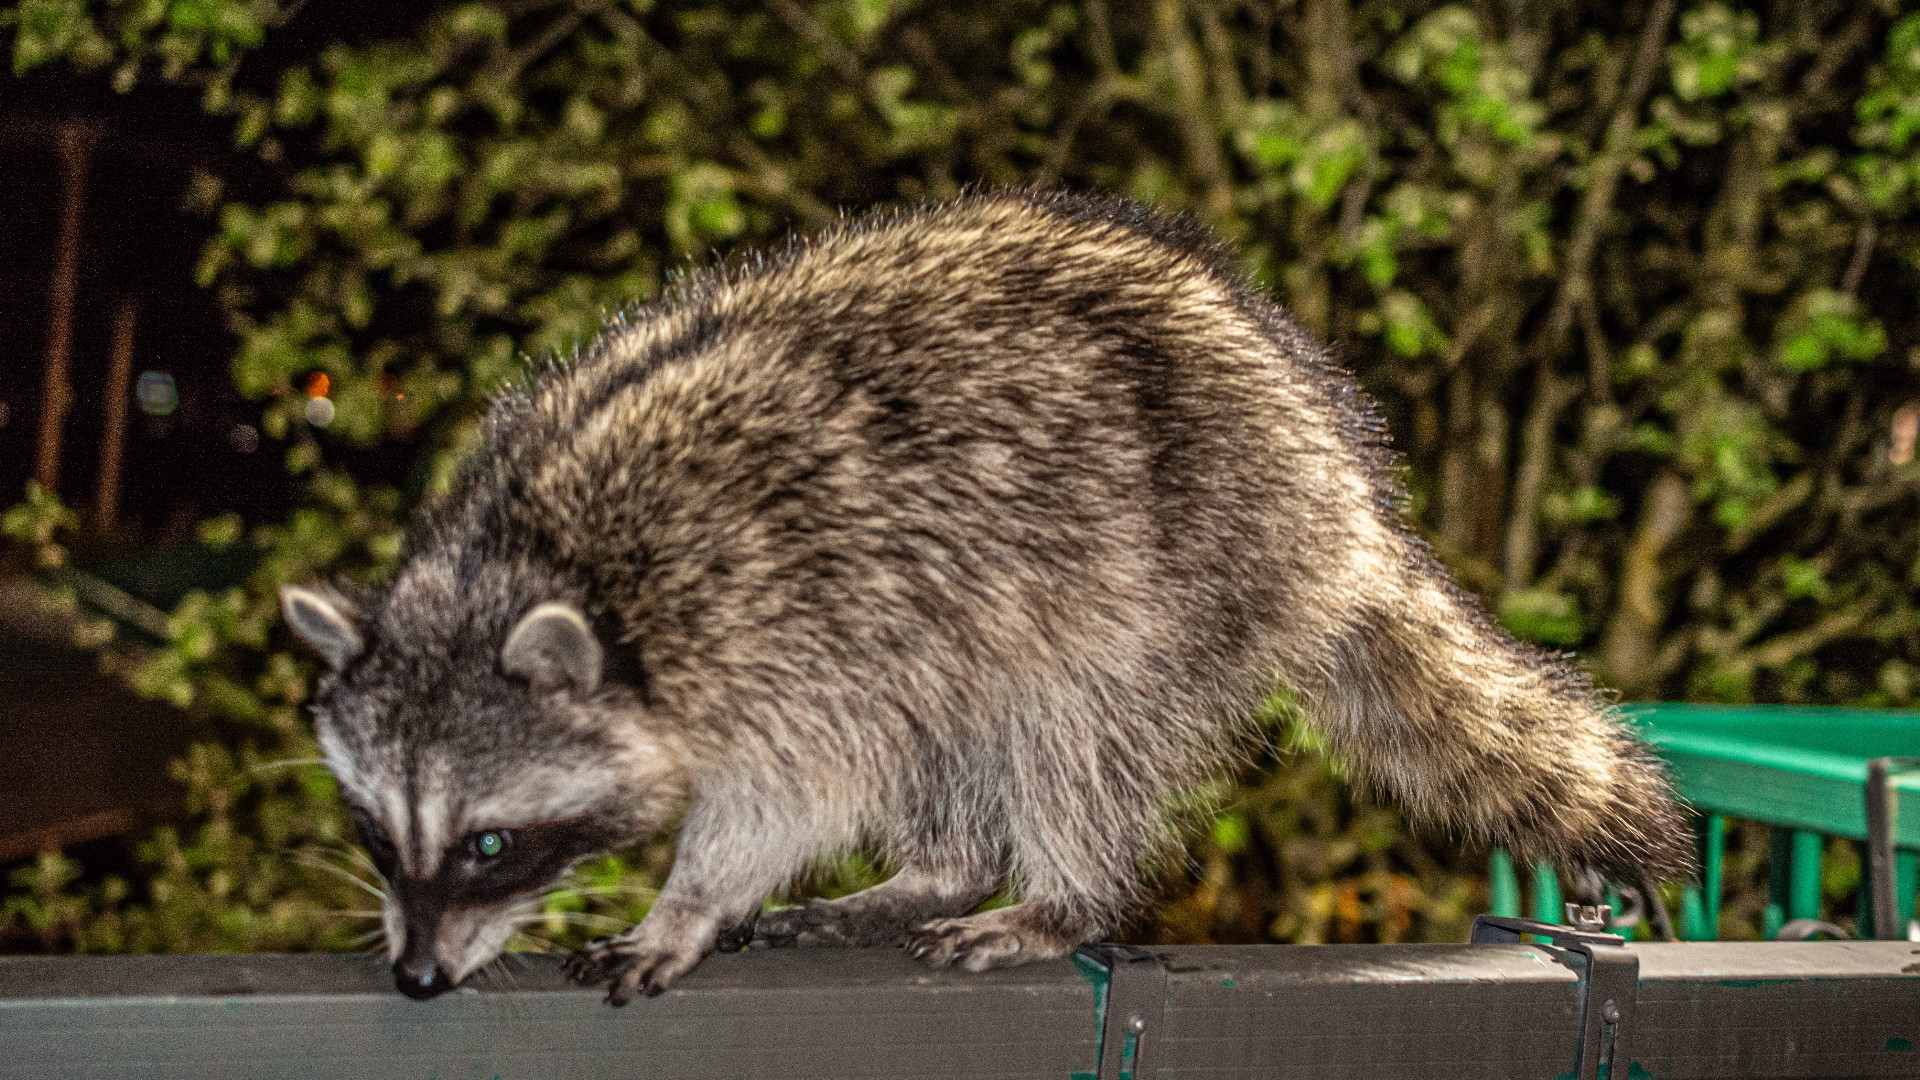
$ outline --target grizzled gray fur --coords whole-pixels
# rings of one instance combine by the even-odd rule
[[[386,926],[401,988],[420,997],[446,989],[492,958],[567,866],[679,823],[677,863],[648,918],[575,957],[581,976],[609,980],[612,1001],[663,989],[717,945],[898,942],[931,963],[979,969],[1057,956],[1112,930],[1142,899],[1142,871],[1174,843],[1166,807],[1245,748],[1254,707],[1279,686],[1293,689],[1358,777],[1397,799],[1415,818],[1531,856],[1622,873],[1683,869],[1688,837],[1659,768],[1565,662],[1517,643],[1489,622],[1399,520],[1382,427],[1370,403],[1314,342],[1244,280],[1200,230],[1127,203],[1048,194],[987,194],[916,212],[861,218],[741,267],[694,276],[669,299],[613,323],[585,353],[504,396],[488,417],[485,447],[456,492],[422,514],[391,586],[364,598],[329,589],[287,589],[288,621],[331,662],[314,710],[319,740],[390,887]],[[763,902],[822,856],[860,845],[878,853],[897,875],[868,892],[755,917]],[[1005,884],[1018,902],[968,914]]]

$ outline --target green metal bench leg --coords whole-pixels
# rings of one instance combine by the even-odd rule
[[[1511,856],[1505,849],[1495,848],[1490,855],[1489,878],[1491,895],[1490,908],[1492,914],[1505,917],[1518,917],[1521,911],[1520,888]]]
[[[1690,884],[1683,888],[1681,938],[1685,940],[1717,940],[1722,881],[1722,865],[1724,853],[1725,818],[1717,813],[1696,818],[1695,827],[1702,858],[1702,879],[1699,885]]]
[[[1691,941],[1712,940],[1714,936],[1707,919],[1705,901],[1701,885],[1688,884],[1682,889],[1680,940]]]
[[[1815,831],[1797,830],[1792,833],[1791,848],[1791,878],[1788,914],[1790,919],[1819,919],[1821,912],[1822,881],[1821,866],[1825,836]]]
[[[1916,891],[1920,891],[1920,852],[1905,850],[1897,850],[1895,856],[1896,905],[1897,921],[1903,933],[1915,915]]]
[[[1716,813],[1707,815],[1703,860],[1703,886],[1705,893],[1707,922],[1709,930],[1708,939],[1717,939],[1723,894],[1723,869],[1726,827],[1726,815]]]
[[[1775,826],[1770,833],[1770,849],[1768,863],[1768,900],[1763,912],[1762,935],[1765,940],[1773,940],[1787,920],[1791,872],[1791,835],[1789,830]]]
[[[1536,862],[1533,867],[1533,880],[1532,885],[1534,918],[1539,921],[1558,925],[1566,919],[1561,892],[1554,868],[1547,862]]]

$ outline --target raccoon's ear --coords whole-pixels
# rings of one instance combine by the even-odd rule
[[[584,616],[572,606],[558,602],[546,602],[535,607],[525,615],[507,636],[500,658],[502,669],[509,675],[525,679],[537,687],[566,686],[581,694],[592,694],[600,685],[604,661],[603,650]]]
[[[287,585],[279,589],[282,611],[289,626],[325,659],[335,671],[341,670],[364,650],[365,643],[358,610],[348,599],[332,591]]]

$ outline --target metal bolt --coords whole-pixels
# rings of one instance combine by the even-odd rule
[[[1582,932],[1604,932],[1613,915],[1610,905],[1581,905],[1567,902],[1564,906],[1566,924]]]
[[[1620,1012],[1617,1002],[1613,999],[1607,999],[1603,1004],[1601,1015],[1603,1020],[1609,1024],[1617,1024],[1620,1019]]]
[[[1144,1018],[1137,1015],[1130,1017],[1127,1022],[1127,1029],[1131,1032],[1137,1034],[1144,1032],[1146,1025]]]

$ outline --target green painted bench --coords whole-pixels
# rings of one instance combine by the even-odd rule
[[[1894,758],[1884,784],[1886,833],[1880,858],[1864,857],[1858,926],[1865,937],[1878,922],[1883,936],[1907,937],[1920,884],[1920,712],[1826,707],[1633,704],[1622,709],[1670,764],[1679,793],[1696,808],[1703,871],[1700,881],[1684,889],[1678,936],[1691,941],[1718,938],[1725,831],[1728,817],[1751,819],[1774,827],[1769,867],[1770,895],[1762,930],[1770,939],[1790,920],[1821,919],[1822,854],[1828,836],[1869,843],[1869,772],[1874,759]],[[1523,906],[1518,870],[1506,852],[1496,850],[1491,859],[1492,912],[1518,916]],[[1549,922],[1562,921],[1561,887],[1553,867],[1541,863],[1531,868],[1532,917]],[[1876,863],[1893,898],[1891,918],[1876,918],[1871,897]]]

